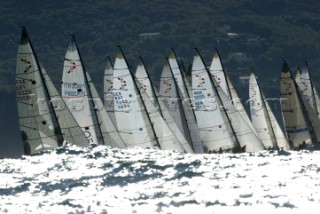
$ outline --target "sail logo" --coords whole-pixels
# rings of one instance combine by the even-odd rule
[[[32,66],[30,61],[27,60],[23,58],[19,59],[23,62],[26,67],[24,71],[22,72],[26,73],[30,70]]]
[[[68,71],[66,72],[69,74],[77,68],[77,64],[73,61],[71,59],[65,58],[64,60],[69,62],[70,63],[69,67],[70,67]]]
[[[221,84],[221,78],[217,76],[219,75],[213,73],[211,74],[214,79],[215,79],[218,84]]]

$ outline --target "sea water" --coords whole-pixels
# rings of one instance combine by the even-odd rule
[[[96,146],[86,149],[81,149],[74,146],[67,146],[54,151],[48,152],[35,156],[24,156],[19,159],[2,159],[0,166],[0,213],[132,213],[256,213],[318,213],[320,206],[320,152],[316,151],[282,152],[275,151],[271,152],[266,151],[254,153],[230,154],[205,154],[197,155],[147,149],[131,149],[125,150],[113,149],[103,146]]]

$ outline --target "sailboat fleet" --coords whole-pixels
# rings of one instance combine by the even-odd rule
[[[99,144],[121,149],[136,147],[178,151],[188,153],[255,152],[267,149],[288,150],[295,149],[318,148],[320,140],[320,99],[310,77],[307,64],[301,71],[299,67],[295,79],[285,61],[282,69],[280,81],[280,98],[284,129],[282,129],[261,89],[254,73],[250,73],[249,90],[250,115],[248,115],[228,75],[223,67],[218,51],[215,50],[211,66],[206,66],[199,51],[195,51],[191,71],[191,82],[187,78],[185,73],[181,68],[173,49],[169,56],[165,61],[160,79],[159,88],[155,87],[150,78],[146,66],[140,57],[135,73],[128,64],[124,54],[120,47],[114,63],[108,57],[103,79],[104,83],[103,101],[100,97],[83,62],[75,37],[73,34],[64,58],[64,65],[62,71],[61,94],[60,95],[37,57],[25,28],[23,27],[17,54],[16,79],[16,93],[19,123],[25,154],[30,155],[38,154],[46,150],[53,150],[67,143],[87,148],[91,144]]]

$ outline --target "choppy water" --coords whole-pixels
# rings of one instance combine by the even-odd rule
[[[231,212],[248,213],[318,213],[320,206],[320,152],[259,152],[261,153],[195,155],[178,153],[169,151],[144,150],[140,149],[124,150],[111,149],[103,146],[96,146],[92,148],[83,150],[71,146],[37,156],[31,157],[27,156],[17,159],[7,159],[1,160],[0,171],[0,213],[150,213],[227,213]]]

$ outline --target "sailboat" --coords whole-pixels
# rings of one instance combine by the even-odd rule
[[[282,114],[284,121],[286,130],[288,137],[289,143],[292,149],[298,149],[306,145],[310,145],[317,142],[314,131],[305,106],[306,102],[304,104],[303,99],[304,97],[300,95],[297,85],[293,78],[290,70],[286,62],[283,63],[280,81],[280,97]]]
[[[220,99],[222,105],[226,112],[229,121],[239,143],[241,148],[245,148],[245,151],[250,152],[260,151],[265,149],[248,116],[234,88],[230,80],[225,73],[217,49],[214,54],[212,62],[209,70],[210,78],[215,89]]]
[[[204,151],[208,153],[215,152],[219,152],[237,150],[240,148],[239,142],[231,125],[229,119],[218,94],[211,80],[208,72],[205,65],[202,60],[200,55],[197,51],[194,57],[192,65],[192,96],[194,109],[201,138],[203,143]]]
[[[174,120],[178,126],[181,132],[185,137],[191,145],[191,137],[188,128],[183,108],[181,101],[178,96],[178,92],[168,63],[165,63],[161,75],[160,80],[159,93],[161,100],[163,100],[167,108]]]
[[[116,57],[113,70],[113,87],[112,91],[114,100],[114,109],[117,126],[119,132],[128,148],[132,147],[151,148],[161,148],[155,134],[153,126],[150,120],[149,116],[146,111],[138,90],[136,87],[135,83],[123,54],[119,52]]]
[[[295,81],[297,82],[299,89],[300,93],[306,98],[310,105],[315,111],[319,119],[320,117],[320,99],[316,89],[310,77],[308,65],[306,62],[305,65],[303,69],[301,71],[299,67],[298,70],[296,74]]]
[[[21,38],[17,53],[16,82],[16,94],[20,129],[24,147],[24,153],[28,155],[33,155],[45,150],[51,150],[63,145],[65,139],[72,143],[85,147],[89,145],[83,139],[83,135],[78,129],[77,124],[73,124],[73,119],[68,111],[57,109],[62,106],[54,106],[59,97],[51,81],[38,60],[26,30],[23,26]],[[51,102],[51,98],[55,98],[53,103]],[[62,119],[70,119],[69,122]],[[60,118],[64,116],[68,118]],[[60,124],[61,124],[63,129],[61,129]]]
[[[158,99],[159,95],[157,91],[153,87],[148,74],[144,65],[142,58],[141,57],[135,74],[138,85],[143,88],[139,91],[141,91],[141,95],[146,105],[146,109],[154,126],[157,137],[165,140],[159,141],[159,142],[161,149],[167,148],[171,150],[182,151],[190,153],[194,153],[193,148],[189,144],[181,132],[167,108],[162,99]],[[158,109],[158,112],[154,111]],[[161,145],[166,145],[162,147]]]
[[[203,145],[200,137],[200,133],[197,124],[195,115],[192,107],[192,103],[190,99],[191,89],[191,85],[188,81],[186,77],[180,68],[174,49],[173,49],[168,58],[168,62],[170,67],[171,75],[167,73],[167,76],[172,77],[172,81],[173,85],[176,89],[177,99],[181,101],[181,102],[186,123],[190,136],[191,143],[195,153],[199,154],[200,153],[204,153]]]
[[[246,123],[254,133],[258,136],[258,135],[252,124],[252,123],[234,87],[232,83],[223,66],[218,50],[216,49],[214,53],[211,65],[209,69],[212,78],[214,78],[221,88],[226,95],[228,97],[229,97],[232,103],[237,110],[245,121]]]
[[[85,134],[90,143],[96,144],[100,144],[118,148],[126,148],[126,147],[122,139],[107,113],[89,74],[86,70],[82,61],[74,35],[72,35],[71,41],[67,50],[64,63],[62,83],[62,90],[63,98],[80,126]]]
[[[58,92],[50,78],[43,67],[41,66],[41,70],[45,86],[46,86],[50,97],[50,103],[51,101],[53,108],[54,106],[54,111],[56,115],[58,123],[64,139],[68,143],[83,147],[85,147],[89,146],[89,143],[83,132],[76,121],[69,109],[67,108],[66,104]]]
[[[64,59],[64,64],[62,80],[62,87],[61,92],[62,96],[68,107],[82,129],[86,136],[89,142],[95,144],[99,144],[98,137],[99,136],[96,129],[97,124],[94,122],[93,118],[94,110],[89,96],[88,87],[85,77],[83,64],[78,51],[75,40],[74,36],[72,36],[71,40]]]
[[[252,123],[259,135],[261,140],[265,147],[271,149],[275,149],[279,148],[287,151],[290,147],[285,135],[283,133],[274,115],[259,86],[254,73],[250,73],[249,90],[249,94],[251,117]]]

